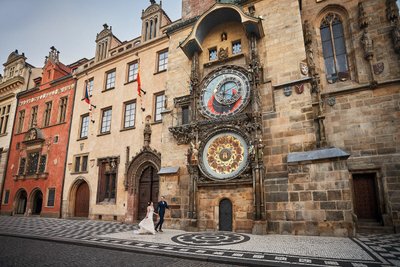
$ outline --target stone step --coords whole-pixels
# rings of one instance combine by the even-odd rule
[[[394,229],[393,226],[382,226],[378,224],[379,225],[365,225],[361,224],[363,225],[358,225],[357,229],[357,233],[361,233],[376,234],[392,234],[394,233]]]

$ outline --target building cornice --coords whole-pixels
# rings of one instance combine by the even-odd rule
[[[6,95],[8,99],[9,97],[10,93],[11,94],[15,95],[15,92],[19,87],[20,86],[24,84],[25,80],[24,78],[20,76],[16,76],[11,79],[8,80],[3,83],[0,84],[0,98],[4,98],[4,95]]]

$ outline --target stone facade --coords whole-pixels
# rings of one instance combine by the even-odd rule
[[[9,54],[8,61],[3,64],[4,68],[3,75],[0,75],[0,111],[1,115],[0,144],[0,190],[2,192],[5,173],[9,150],[9,146],[11,138],[11,134],[14,121],[14,116],[16,108],[16,95],[20,92],[32,87],[33,85],[33,80],[41,75],[41,69],[33,66],[26,62],[26,58],[24,53],[20,54],[16,50]],[[4,195],[0,194],[3,201]]]
[[[72,66],[65,66],[59,60],[59,52],[52,46],[42,71],[42,75],[34,80],[34,86],[25,91],[21,92],[17,95],[16,121],[13,127],[9,158],[6,171],[6,176],[4,184],[4,191],[8,200],[3,202],[1,209],[1,214],[34,215],[38,215],[50,217],[60,217],[61,211],[61,198],[65,169],[69,132],[75,92],[75,81],[72,77]]]

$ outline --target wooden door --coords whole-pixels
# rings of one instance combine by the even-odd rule
[[[374,220],[378,220],[379,218],[378,202],[377,193],[376,195],[377,190],[375,182],[375,174],[374,173],[370,174],[353,174],[354,198],[354,206],[355,212],[358,218],[359,219]]]
[[[27,195],[26,191],[22,191],[19,196],[18,198],[17,205],[16,214],[25,214],[27,202]]]
[[[158,200],[159,188],[159,178],[157,174],[157,170],[154,167],[150,166],[144,170],[140,179],[139,190],[139,195],[138,220],[142,219],[146,216],[147,208],[147,203],[152,200],[155,204]]]
[[[232,231],[232,204],[230,200],[228,199],[224,199],[220,202],[219,209],[219,230],[222,231]]]
[[[76,192],[75,207],[75,217],[88,217],[89,213],[89,188],[87,183],[83,181],[78,187]]]

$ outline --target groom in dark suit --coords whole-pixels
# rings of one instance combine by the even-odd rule
[[[157,212],[158,213],[160,218],[158,223],[157,223],[155,227],[155,231],[159,232],[157,231],[163,232],[162,229],[162,225],[164,221],[165,210],[166,208],[169,209],[167,202],[165,200],[164,196],[161,196],[161,198],[159,202],[158,201]],[[156,229],[158,228],[159,230]]]

